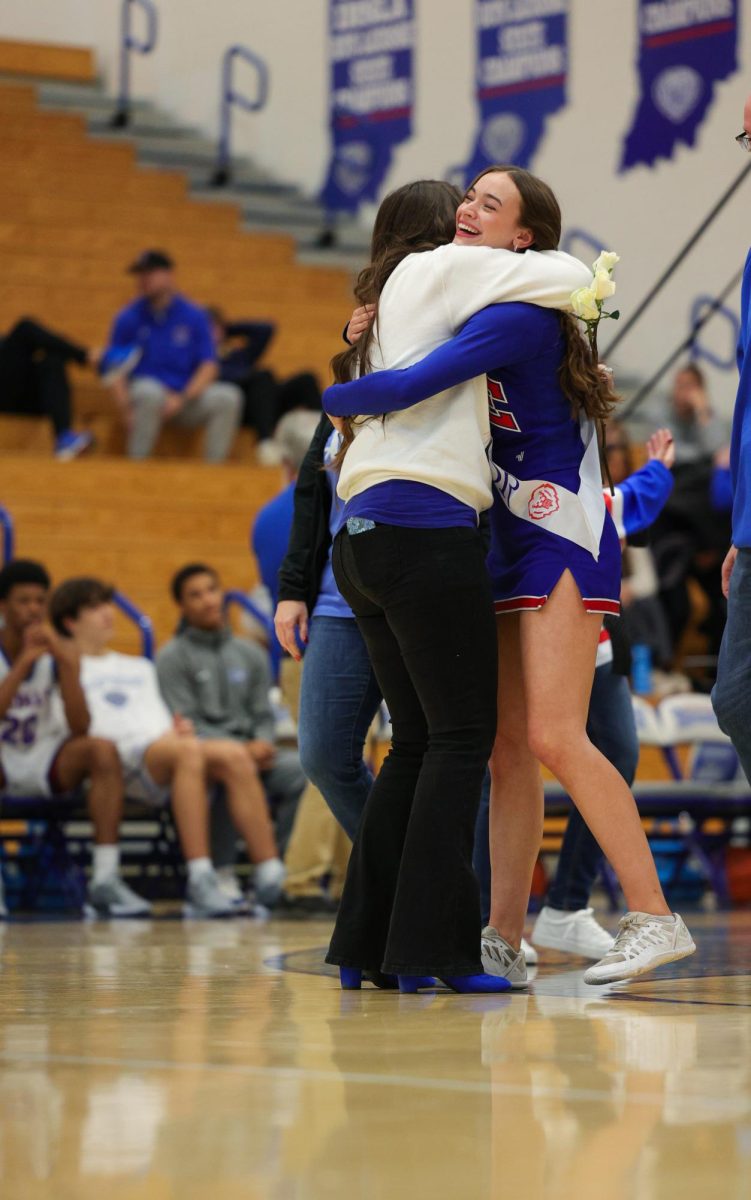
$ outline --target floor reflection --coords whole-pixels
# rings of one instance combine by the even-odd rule
[[[717,933],[738,973],[644,981],[635,989],[583,990],[580,971],[542,967],[533,993],[498,997],[463,997],[434,993],[403,997],[370,989],[344,994],[321,965],[326,928],[244,922],[11,925],[0,936],[0,1188],[4,1200],[36,1200],[37,1196],[98,1200],[104,1184],[120,1197],[305,1200],[349,1194],[367,1200],[405,1196],[498,1200],[521,1188],[526,1200],[659,1200],[751,1196],[751,979],[737,971],[751,931],[750,918],[728,920]]]

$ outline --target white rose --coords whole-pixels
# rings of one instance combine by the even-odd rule
[[[571,295],[571,307],[576,316],[586,321],[595,321],[599,319],[600,312],[594,287],[589,286],[576,289]]]
[[[615,252],[602,250],[596,262],[593,265],[593,271],[596,275],[599,271],[611,272],[616,264],[620,261],[619,255]]]
[[[603,270],[598,270],[595,274],[592,287],[596,300],[603,300],[613,295],[617,287],[607,271]]]

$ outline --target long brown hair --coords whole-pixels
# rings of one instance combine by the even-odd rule
[[[589,346],[575,318],[567,313],[560,313],[559,318],[564,344],[564,354],[558,373],[559,382],[564,394],[571,404],[572,414],[576,417],[583,412],[588,418],[601,423],[607,420],[619,398],[614,390],[611,377],[593,361]],[[470,192],[485,175],[498,172],[509,175],[520,194],[520,224],[532,232],[534,240],[529,249],[541,251],[558,249],[561,233],[561,210],[555,195],[549,185],[525,169],[509,164],[487,166],[470,184],[466,190]]]
[[[372,234],[370,263],[359,273],[354,290],[359,305],[374,304],[375,310],[374,319],[355,345],[336,355],[330,362],[335,382],[346,382],[371,370],[370,352],[377,325],[379,297],[388,279],[394,270],[407,255],[431,250],[451,242],[455,234],[456,210],[461,198],[458,189],[445,181],[421,180],[402,186],[386,196],[379,207]],[[345,419],[342,447],[330,465],[339,466],[353,438],[351,419]]]

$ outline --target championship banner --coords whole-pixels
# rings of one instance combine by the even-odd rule
[[[477,36],[477,95],[480,114],[480,128],[471,157],[464,170],[467,182],[491,163],[512,163],[527,167],[535,154],[543,135],[546,118],[565,105],[568,62],[567,33],[569,0],[475,0]]]
[[[414,42],[415,33],[414,0],[329,0],[332,157],[321,199],[328,210],[355,212],[363,200],[376,200],[379,188],[389,169],[394,148],[412,135]]]
[[[672,157],[677,143],[694,146],[699,127],[713,99],[716,83],[725,79],[737,69],[737,43],[738,25],[737,0],[639,0],[639,30],[640,40],[638,65],[641,88],[640,99],[633,125],[626,136],[620,170],[624,171],[638,164],[653,165],[659,159]]]

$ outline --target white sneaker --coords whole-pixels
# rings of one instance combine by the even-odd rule
[[[83,909],[87,917],[117,918],[137,918],[150,916],[152,911],[151,904],[139,896],[117,875],[97,882],[91,881],[88,888],[88,902]]]
[[[186,917],[198,919],[211,919],[226,918],[235,915],[236,910],[234,905],[226,896],[220,887],[216,874],[213,869],[203,871],[194,879],[188,878],[185,902],[183,906],[183,912]]]
[[[280,898],[284,881],[286,877],[286,868],[280,858],[272,858],[256,865],[254,870],[253,883],[257,902],[266,908],[273,908]]]
[[[671,962],[687,957],[695,952],[696,946],[682,919],[678,914],[662,917],[640,912],[629,912],[621,919],[613,947],[602,959],[587,970],[584,975],[584,982],[588,984],[603,984],[629,979]]]
[[[537,951],[525,938],[521,938],[521,951],[523,952],[525,960],[527,966],[535,966],[538,964],[539,958]]]
[[[226,898],[238,912],[245,913],[248,909],[248,902],[240,886],[234,867],[226,866],[215,870],[216,879],[220,890]]]
[[[587,908],[570,912],[558,910],[545,906],[541,911],[534,926],[531,936],[532,941],[538,946],[595,960],[599,960],[613,948],[614,938],[595,920],[593,908]]]
[[[491,925],[482,930],[481,941],[481,960],[483,969],[487,974],[507,979],[512,989],[526,988],[528,984],[527,967],[523,950],[516,951],[507,940]]]

